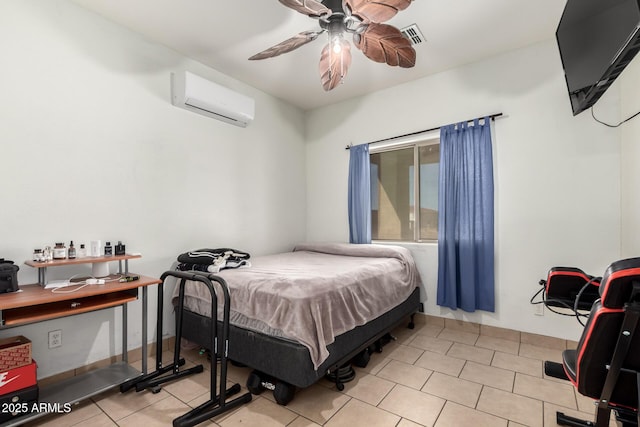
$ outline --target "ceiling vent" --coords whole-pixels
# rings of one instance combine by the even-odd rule
[[[416,45],[421,43],[426,40],[416,24],[413,24],[400,30],[403,36],[410,40],[412,45]]]

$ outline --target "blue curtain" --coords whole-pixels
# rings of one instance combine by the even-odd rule
[[[494,311],[494,193],[490,119],[486,117],[482,125],[477,118],[471,127],[466,122],[442,127],[440,135],[440,162],[439,187],[438,262],[437,304],[454,309],[460,308],[465,311],[471,312],[477,310]]]
[[[370,167],[369,148],[368,143],[350,147],[350,155],[348,185],[348,197],[349,239],[350,243],[371,243],[371,184]]]

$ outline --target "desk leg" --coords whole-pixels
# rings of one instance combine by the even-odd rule
[[[147,286],[142,287],[142,373],[147,375],[147,321],[148,323],[147,314],[148,305],[147,300]],[[156,343],[156,345],[161,345],[161,343]]]
[[[123,336],[122,341],[122,361],[128,363],[128,345],[127,338],[128,308],[128,303],[123,303],[122,306],[122,332]]]

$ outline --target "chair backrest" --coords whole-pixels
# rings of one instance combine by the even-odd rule
[[[598,400],[601,396],[610,365],[619,339],[623,333],[622,328],[626,313],[626,306],[640,296],[634,292],[634,282],[640,286],[640,258],[633,258],[612,263],[604,274],[600,287],[601,300],[595,302],[577,348],[576,377],[574,384],[581,394]],[[638,406],[638,394],[635,373],[623,371],[621,371],[610,399],[611,404],[633,408]],[[622,366],[625,370],[640,371],[640,323],[630,336],[631,344]]]
[[[552,306],[568,308],[574,308],[579,293],[582,292],[579,299],[577,308],[581,310],[590,310],[594,301],[600,297],[599,290],[600,280],[589,275],[580,269],[573,267],[554,267],[549,270],[547,278],[545,282],[545,301],[548,306]],[[585,288],[587,284],[593,285]]]

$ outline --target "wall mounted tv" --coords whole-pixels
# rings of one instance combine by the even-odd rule
[[[556,32],[556,36],[566,80],[573,113],[576,115],[595,104],[602,95],[615,80],[634,57],[640,48],[640,0],[568,0]]]

